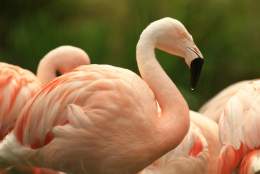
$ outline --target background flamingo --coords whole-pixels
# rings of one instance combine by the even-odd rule
[[[17,118],[26,103],[36,92],[36,91],[40,89],[40,82],[34,74],[29,71],[16,66],[5,63],[0,63],[0,124],[0,139],[2,140],[13,128]]]
[[[37,73],[37,77],[29,71],[16,66],[5,63],[0,63],[0,124],[0,139],[2,140],[3,138],[13,127],[17,117],[20,113],[23,107],[26,103],[35,93],[41,87],[40,82],[45,83],[53,79],[56,75],[56,71],[60,71],[62,74],[67,72],[75,68],[80,65],[89,64],[90,62],[89,58],[86,53],[82,50],[78,48],[70,46],[63,46],[57,48],[46,55],[41,61],[38,68]]]
[[[201,53],[195,45],[191,36],[179,21],[169,18],[164,18],[149,25],[143,32],[137,45],[137,62],[143,80],[136,74],[126,69],[105,65],[93,65],[83,66],[54,80],[43,88],[28,105],[17,122],[14,132],[8,135],[0,146],[1,162],[14,163],[29,162],[33,165],[52,168],[58,170],[75,173],[100,173],[104,174],[115,173],[135,173],[142,169],[167,152],[174,148],[181,142],[188,130],[189,124],[189,108],[179,91],[160,66],[155,57],[154,52],[155,47],[159,48],[170,53],[184,57],[187,64],[191,69],[192,75],[192,86],[195,85],[203,62]],[[162,115],[158,117],[156,100],[162,109]],[[175,132],[174,136],[171,132]]]
[[[259,155],[260,139],[259,135],[260,129],[259,121],[260,117],[260,109],[259,105],[260,101],[260,81],[251,81],[230,98],[225,107],[219,122],[220,130],[220,134],[221,140],[224,145],[222,149],[221,154],[219,161],[219,173],[224,174],[229,174],[236,171],[239,171],[239,174],[253,174],[259,172]]]
[[[35,75],[29,71],[16,66],[5,63],[0,63],[0,124],[0,136],[2,141],[5,136],[12,130],[15,124],[16,120],[22,109],[27,102],[29,100],[33,97],[36,91],[40,89],[41,83]],[[2,170],[1,173],[6,173],[11,170],[6,171]]]
[[[207,116],[217,122],[218,122],[222,112],[223,112],[224,108],[225,105],[228,101],[239,89],[247,84],[251,81],[258,81],[256,80],[248,80],[244,81],[238,82],[229,86],[221,91],[217,94],[211,99],[207,102],[200,108],[199,112]]]
[[[53,50],[46,55],[39,64],[37,77],[29,71],[16,66],[4,63],[0,63],[0,124],[1,122],[0,131],[0,135],[1,141],[13,128],[17,118],[25,104],[33,97],[37,90],[41,89],[41,83],[44,84],[56,77],[56,71],[60,71],[62,74],[67,72],[80,65],[89,64],[90,62],[88,55],[82,50],[78,48],[70,46],[62,46]],[[27,173],[31,170],[21,167],[17,168],[21,172]],[[51,173],[43,168],[40,172],[38,169],[38,173]]]

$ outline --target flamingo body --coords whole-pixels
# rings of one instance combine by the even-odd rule
[[[225,145],[221,151],[219,162],[219,173],[227,174],[234,171],[239,169],[243,170],[243,166],[239,166],[240,162],[243,160],[243,164],[247,164],[247,170],[251,169],[255,166],[249,161],[243,159],[247,154],[258,149],[260,145],[259,137],[260,119],[259,115],[260,111],[259,105],[260,101],[260,81],[252,81],[243,87],[234,95],[230,98],[225,107],[219,122],[221,142]],[[254,156],[251,156],[249,159]],[[258,155],[258,153],[255,154]]]
[[[29,71],[13,65],[5,63],[0,63],[0,124],[1,122],[0,129],[0,139],[2,140],[6,134],[10,132],[14,126],[17,118],[21,111],[24,106],[27,102],[36,92],[36,91],[40,89],[40,81],[36,78],[34,74]]]
[[[135,74],[130,71],[120,68],[104,65],[88,65],[77,69],[58,78],[50,83],[41,91],[35,97],[18,121],[15,131],[15,137],[19,140],[21,144],[32,148],[29,153],[33,154],[37,153],[40,159],[47,159],[43,163],[47,166],[59,170],[59,167],[66,171],[77,165],[80,160],[84,168],[77,168],[70,172],[79,173],[86,167],[92,172],[102,172],[109,170],[115,170],[123,166],[127,168],[131,166],[131,161],[136,161],[136,159],[130,159],[133,152],[145,154],[159,148],[156,146],[152,149],[146,149],[144,144],[157,144],[153,138],[157,134],[153,128],[157,122],[156,111],[156,104],[153,94],[147,85]],[[120,155],[130,156],[124,161],[121,160]],[[117,135],[118,129],[124,132],[123,134],[128,136]],[[97,154],[97,148],[101,148],[104,151]],[[132,135],[138,135],[134,139],[130,139]],[[124,149],[128,144],[130,144],[129,149]],[[130,155],[128,152],[130,147],[132,152]],[[83,152],[89,156],[82,156]],[[149,115],[149,120],[144,116]],[[102,128],[97,126],[102,124]],[[28,150],[23,152],[28,154]],[[55,153],[57,152],[67,152],[65,153]],[[61,161],[58,159],[68,159]],[[70,147],[78,147],[72,149]],[[24,153],[20,158],[23,158]],[[131,117],[127,116],[131,114]]]
[[[224,109],[224,107],[230,98],[231,97],[242,87],[249,83],[251,81],[258,81],[256,80],[244,80],[246,81],[241,81],[231,85],[224,89],[207,102],[200,108],[199,112],[207,116],[217,122],[218,122],[221,115]]]

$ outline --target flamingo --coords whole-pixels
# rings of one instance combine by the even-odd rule
[[[0,140],[2,140],[13,128],[15,124],[16,120],[22,109],[28,100],[33,97],[36,92],[41,88],[41,85],[46,83],[56,77],[55,71],[59,70],[62,74],[67,72],[80,65],[91,63],[88,56],[83,50],[72,46],[61,46],[51,51],[45,56],[43,58],[39,64],[38,69],[37,78],[33,73],[18,66],[13,65],[5,63],[0,63],[0,128]],[[26,171],[22,167],[18,167],[20,171]],[[45,169],[42,169],[41,173],[51,173],[49,172],[44,172]]]
[[[50,81],[56,77],[56,71],[59,71],[63,74],[70,71],[80,65],[90,64],[90,60],[87,54],[82,50],[78,48],[71,46],[61,46],[51,51],[43,58],[39,64],[37,72],[37,78],[33,73],[18,66],[0,62],[0,127],[0,141],[7,135],[14,126],[17,117],[21,111],[26,102],[41,88],[41,84],[44,84]]]
[[[233,172],[239,172],[239,174],[255,174],[260,172],[259,163],[259,158],[260,136],[259,138],[260,127],[259,123],[260,117],[260,81],[252,81],[247,84],[239,89],[228,101],[225,106],[220,118],[219,123],[219,128],[221,141],[223,145],[219,159],[219,174],[230,174]]]
[[[217,163],[221,145],[220,144],[218,134],[218,127],[216,123],[210,119],[196,112],[190,110],[190,127],[189,131],[182,142],[174,149],[166,154],[149,166],[143,170],[138,174],[170,174],[175,173],[188,174],[192,173],[197,174],[217,174]]]
[[[223,112],[225,104],[227,103],[230,98],[231,97],[242,87],[246,85],[248,82],[252,81],[256,81],[259,79],[254,79],[256,80],[247,80],[238,82],[229,86],[221,91],[211,99],[202,106],[199,110],[199,112],[207,116],[217,122],[218,122],[222,112]]]
[[[198,79],[203,62],[203,58],[201,53],[183,24],[173,18],[164,18],[150,24],[142,33],[137,45],[137,62],[142,78],[133,72],[125,69],[108,65],[97,65],[93,64],[79,67],[57,78],[49,83],[37,93],[20,115],[13,132],[8,134],[0,146],[0,157],[1,165],[5,165],[22,163],[49,168],[70,173],[113,174],[117,173],[128,174],[136,173],[178,145],[187,133],[189,126],[189,108],[181,93],[163,70],[155,57],[154,48],[158,48],[169,53],[183,57],[191,70],[191,86],[194,88]],[[157,100],[163,113],[159,116],[157,110]]]
[[[36,91],[40,89],[41,84],[38,78],[34,74],[29,71],[14,65],[9,64],[5,63],[0,63],[0,124],[0,141],[2,141],[7,134],[12,130],[16,121],[17,117],[28,100],[33,97]],[[0,170],[0,174],[9,172],[9,170]]]
[[[40,82],[34,74],[27,70],[21,68],[17,66],[5,63],[0,63],[0,124],[0,140],[2,140],[13,128],[16,121],[18,115],[21,111],[25,104],[36,92],[36,91],[40,89]]]
[[[61,46],[49,52],[41,61],[38,67],[37,74],[37,78],[33,73],[29,71],[14,65],[9,64],[0,62],[0,126],[0,140],[2,140],[5,136],[14,126],[17,117],[21,111],[25,103],[39,90],[41,86],[41,82],[44,84],[54,79],[56,75],[55,72],[59,71],[63,74],[77,67],[77,66],[90,63],[90,60],[87,54],[82,50],[78,48],[70,46]]]

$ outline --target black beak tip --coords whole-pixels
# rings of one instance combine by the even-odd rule
[[[190,86],[191,84],[191,90],[195,90],[196,87],[199,79],[202,68],[204,61],[204,59],[199,57],[195,59],[191,62],[190,70],[191,76]]]

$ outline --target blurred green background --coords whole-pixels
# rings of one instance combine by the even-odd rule
[[[207,100],[212,97],[215,93],[230,84],[240,80],[256,78],[260,76],[260,50],[259,46],[260,36],[260,1],[246,0],[162,0],[158,1],[146,0],[116,0],[112,1],[98,0],[80,0],[76,1],[68,0],[26,0],[28,1],[17,0],[9,1],[1,0],[0,5],[0,61],[16,64],[35,72],[39,61],[48,51],[58,46],[67,44],[77,46],[83,49],[90,55],[93,64],[109,64],[130,69],[138,73],[135,58],[135,48],[141,31],[151,22],[166,16],[173,17],[183,22],[192,35],[195,41],[206,59],[201,79],[198,87],[195,92],[190,92],[189,81],[189,73],[188,69],[183,62],[163,52],[157,51],[157,57],[162,65],[182,92],[192,109],[196,110]]]

